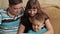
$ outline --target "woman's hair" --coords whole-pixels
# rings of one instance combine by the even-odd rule
[[[42,15],[47,18],[48,16],[47,17],[46,13],[44,13],[41,9],[40,4],[38,0],[28,0],[25,10],[24,14],[26,17],[30,17],[29,13],[28,12],[29,9],[37,9],[37,14],[36,15],[40,14],[41,15]]]

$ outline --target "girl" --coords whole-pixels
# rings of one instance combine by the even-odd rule
[[[45,13],[42,11],[39,3],[38,0],[29,0],[27,3],[24,14],[21,19],[21,22],[20,27],[18,33],[19,34],[25,32],[23,33],[27,33],[31,28],[32,30],[32,24],[29,19],[35,16],[36,15],[40,14],[41,15],[45,18],[45,23],[46,25],[45,26],[47,30],[44,34],[54,34],[53,28],[50,22],[50,20],[46,13]]]

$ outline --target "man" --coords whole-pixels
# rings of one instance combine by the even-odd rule
[[[6,9],[4,9],[0,10],[0,34],[16,34],[18,30],[18,27],[20,23],[20,19],[23,14],[22,4],[22,0],[8,0],[9,2],[9,7]]]

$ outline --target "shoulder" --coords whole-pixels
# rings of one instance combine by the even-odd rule
[[[1,9],[0,11],[0,15],[2,13],[7,13],[6,9]]]
[[[41,30],[42,33],[43,31],[43,33],[47,31],[47,28],[43,27]]]
[[[1,9],[0,12],[1,18],[6,19],[4,18],[9,18],[9,16],[7,14],[7,9]]]
[[[25,15],[24,14],[24,8],[22,8],[20,15],[21,16]]]
[[[4,9],[1,9],[0,12],[1,13],[5,12]]]
[[[3,16],[7,15],[7,11],[6,11],[3,9],[0,10],[0,15]]]
[[[27,21],[28,19],[24,14],[21,18],[21,20]]]

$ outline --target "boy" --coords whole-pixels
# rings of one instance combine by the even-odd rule
[[[46,32],[47,30],[45,27],[45,22],[44,24],[45,17],[44,19],[41,15],[37,15],[35,16],[31,18],[30,17],[30,21],[32,24],[32,29],[28,31],[28,33],[33,34],[42,34]]]

